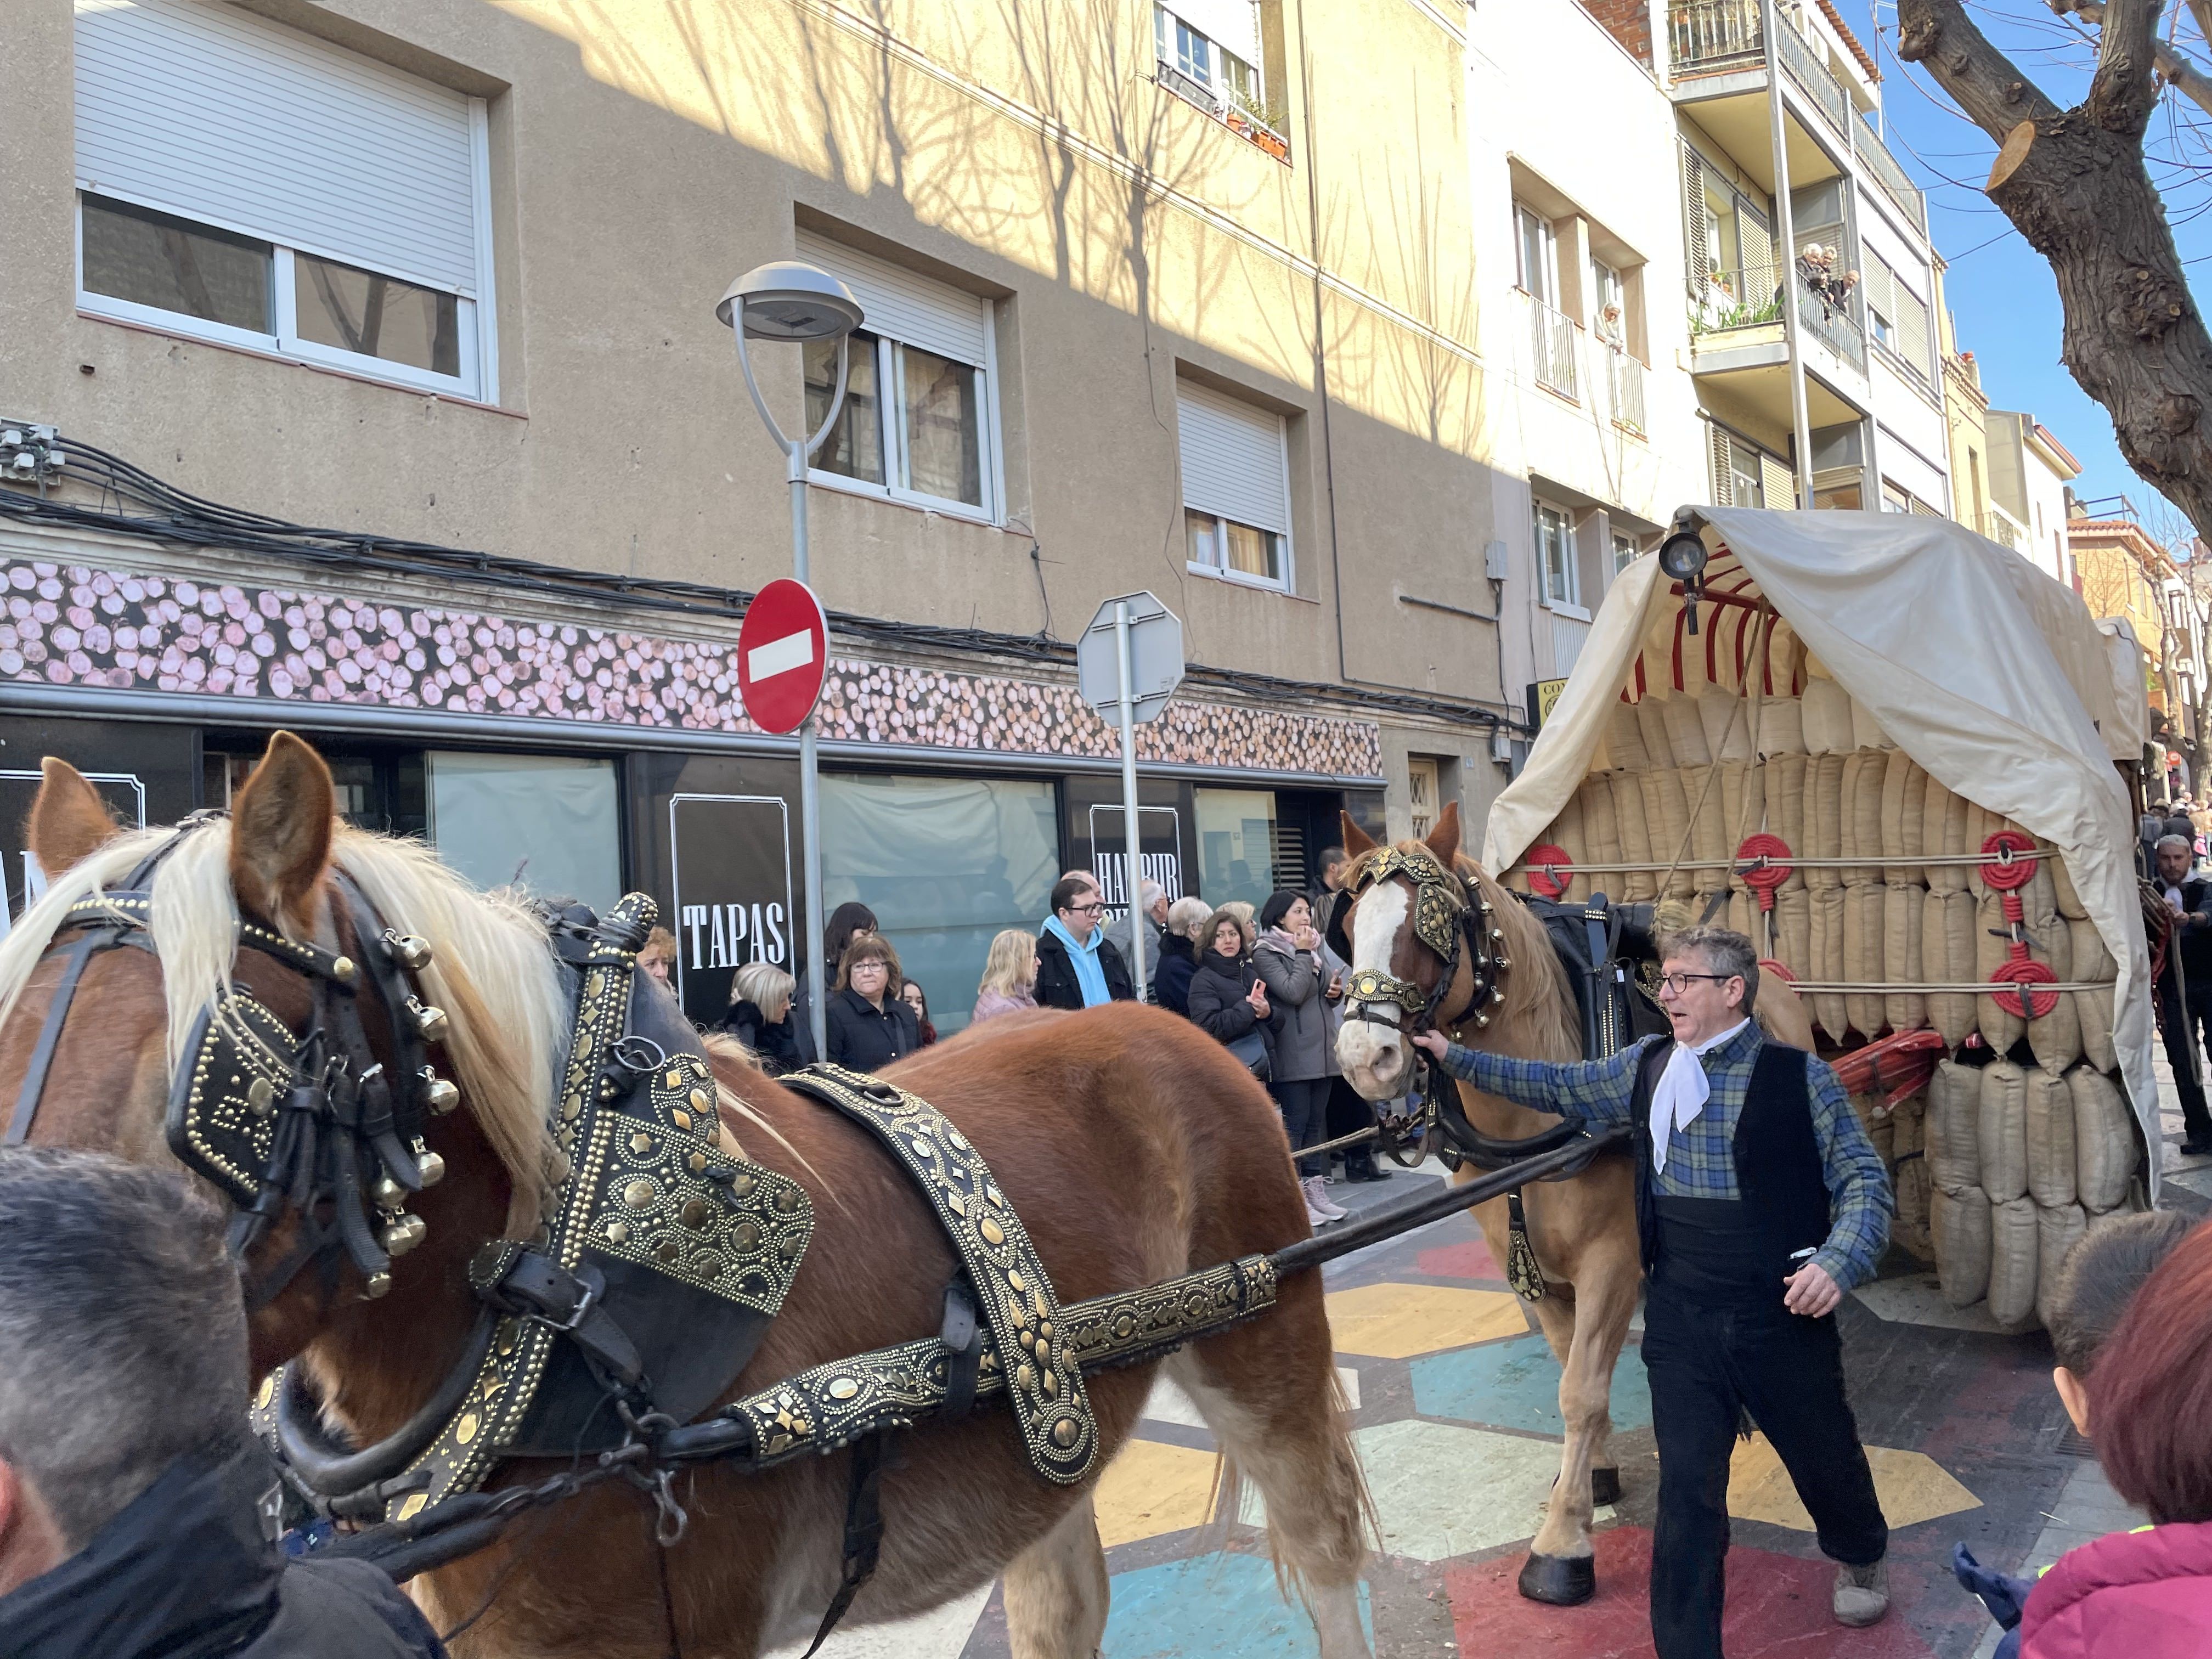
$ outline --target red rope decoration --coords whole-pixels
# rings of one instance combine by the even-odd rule
[[[2001,894],[2010,939],[2010,959],[1992,975],[1992,982],[2014,984],[2024,988],[1995,994],[1998,1007],[2023,1018],[2045,1018],[2057,1006],[2058,993],[2026,990],[2026,987],[2057,982],[2057,975],[2047,964],[2032,961],[2024,930],[2024,908],[2019,890],[2034,878],[2038,860],[2018,855],[2035,852],[2033,840],[2019,831],[2000,830],[1987,837],[1981,850],[1991,860],[1978,867],[1984,884]]]
[[[1770,913],[1775,907],[1775,893],[1786,883],[1792,872],[1792,851],[1785,841],[1774,834],[1761,832],[1747,836],[1736,851],[1737,860],[1752,867],[1738,869],[1737,875],[1757,895],[1761,910]]]
[[[1531,889],[1544,898],[1556,900],[1563,895],[1573,873],[1574,866],[1571,857],[1564,848],[1551,843],[1541,843],[1529,849],[1524,859]]]

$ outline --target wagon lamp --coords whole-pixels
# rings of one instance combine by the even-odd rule
[[[1662,544],[1658,556],[1662,572],[1682,586],[1687,629],[1692,636],[1698,632],[1697,606],[1702,597],[1702,574],[1711,556],[1687,516],[1677,519],[1674,530]]]
[[[791,493],[794,578],[803,584],[810,580],[806,495],[808,458],[836,422],[846,394],[849,359],[849,335],[864,322],[864,309],[844,283],[829,273],[800,262],[774,262],[757,266],[735,280],[714,307],[716,319],[733,331],[740,365],[756,409],[786,458]],[[758,386],[747,348],[749,338],[805,344],[836,341],[837,347],[836,381],[821,425],[811,435],[786,435]],[[823,927],[819,825],[818,773],[816,721],[811,715],[800,728],[800,781],[805,939],[818,943]],[[826,1058],[826,1003],[830,963],[818,965],[809,1008],[809,1030],[817,1058]]]

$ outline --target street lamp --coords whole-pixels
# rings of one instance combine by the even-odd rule
[[[740,364],[756,408],[787,459],[791,494],[794,579],[808,581],[807,458],[830,431],[840,412],[847,387],[850,333],[864,321],[863,308],[843,283],[823,270],[796,262],[775,262],[757,267],[734,281],[714,307],[718,321],[733,329]],[[838,345],[836,386],[821,426],[811,436],[797,438],[786,435],[761,392],[747,350],[747,339],[774,340],[804,344],[835,340]],[[800,781],[805,938],[811,955],[823,937],[816,720],[811,713],[800,728]],[[809,1028],[816,1060],[826,1060],[826,997],[835,964],[816,963],[819,970],[809,1006]]]

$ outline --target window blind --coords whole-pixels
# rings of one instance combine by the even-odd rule
[[[471,103],[467,97],[237,9],[202,0],[76,0],[76,163],[79,185],[380,273],[472,297],[477,293]]]
[[[1185,506],[1261,529],[1287,535],[1291,528],[1286,481],[1284,426],[1280,417],[1188,380],[1179,380],[1176,390],[1178,438]]]
[[[984,366],[990,320],[990,301],[803,229],[796,237],[796,256],[843,280],[864,308],[864,329],[975,367]]]
[[[1716,506],[1729,506],[1736,504],[1734,499],[1734,475],[1731,462],[1731,441],[1727,434],[1717,426],[1709,426],[1712,499]]]
[[[1791,468],[1779,459],[1761,451],[1758,457],[1763,496],[1763,505],[1769,508],[1786,508],[1796,505],[1796,477]]]

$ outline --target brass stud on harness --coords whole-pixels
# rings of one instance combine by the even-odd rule
[[[275,1088],[273,1083],[266,1078],[256,1077],[248,1085],[246,1097],[248,1110],[254,1118],[267,1118],[274,1109]]]
[[[419,971],[433,959],[433,951],[429,944],[419,937],[387,929],[383,935],[386,944],[402,967],[410,971]]]
[[[358,972],[357,967],[352,958],[341,955],[333,958],[331,969],[333,977],[341,983],[349,985],[356,980]]]
[[[379,1231],[379,1243],[388,1256],[397,1258],[409,1253],[422,1242],[428,1232],[427,1224],[421,1217],[410,1213],[403,1213],[397,1216]]]
[[[442,1008],[424,1004],[417,998],[410,995],[405,999],[405,1007],[408,1017],[414,1025],[416,1034],[423,1042],[434,1043],[442,1042],[447,1034],[450,1022],[447,1014]]]

